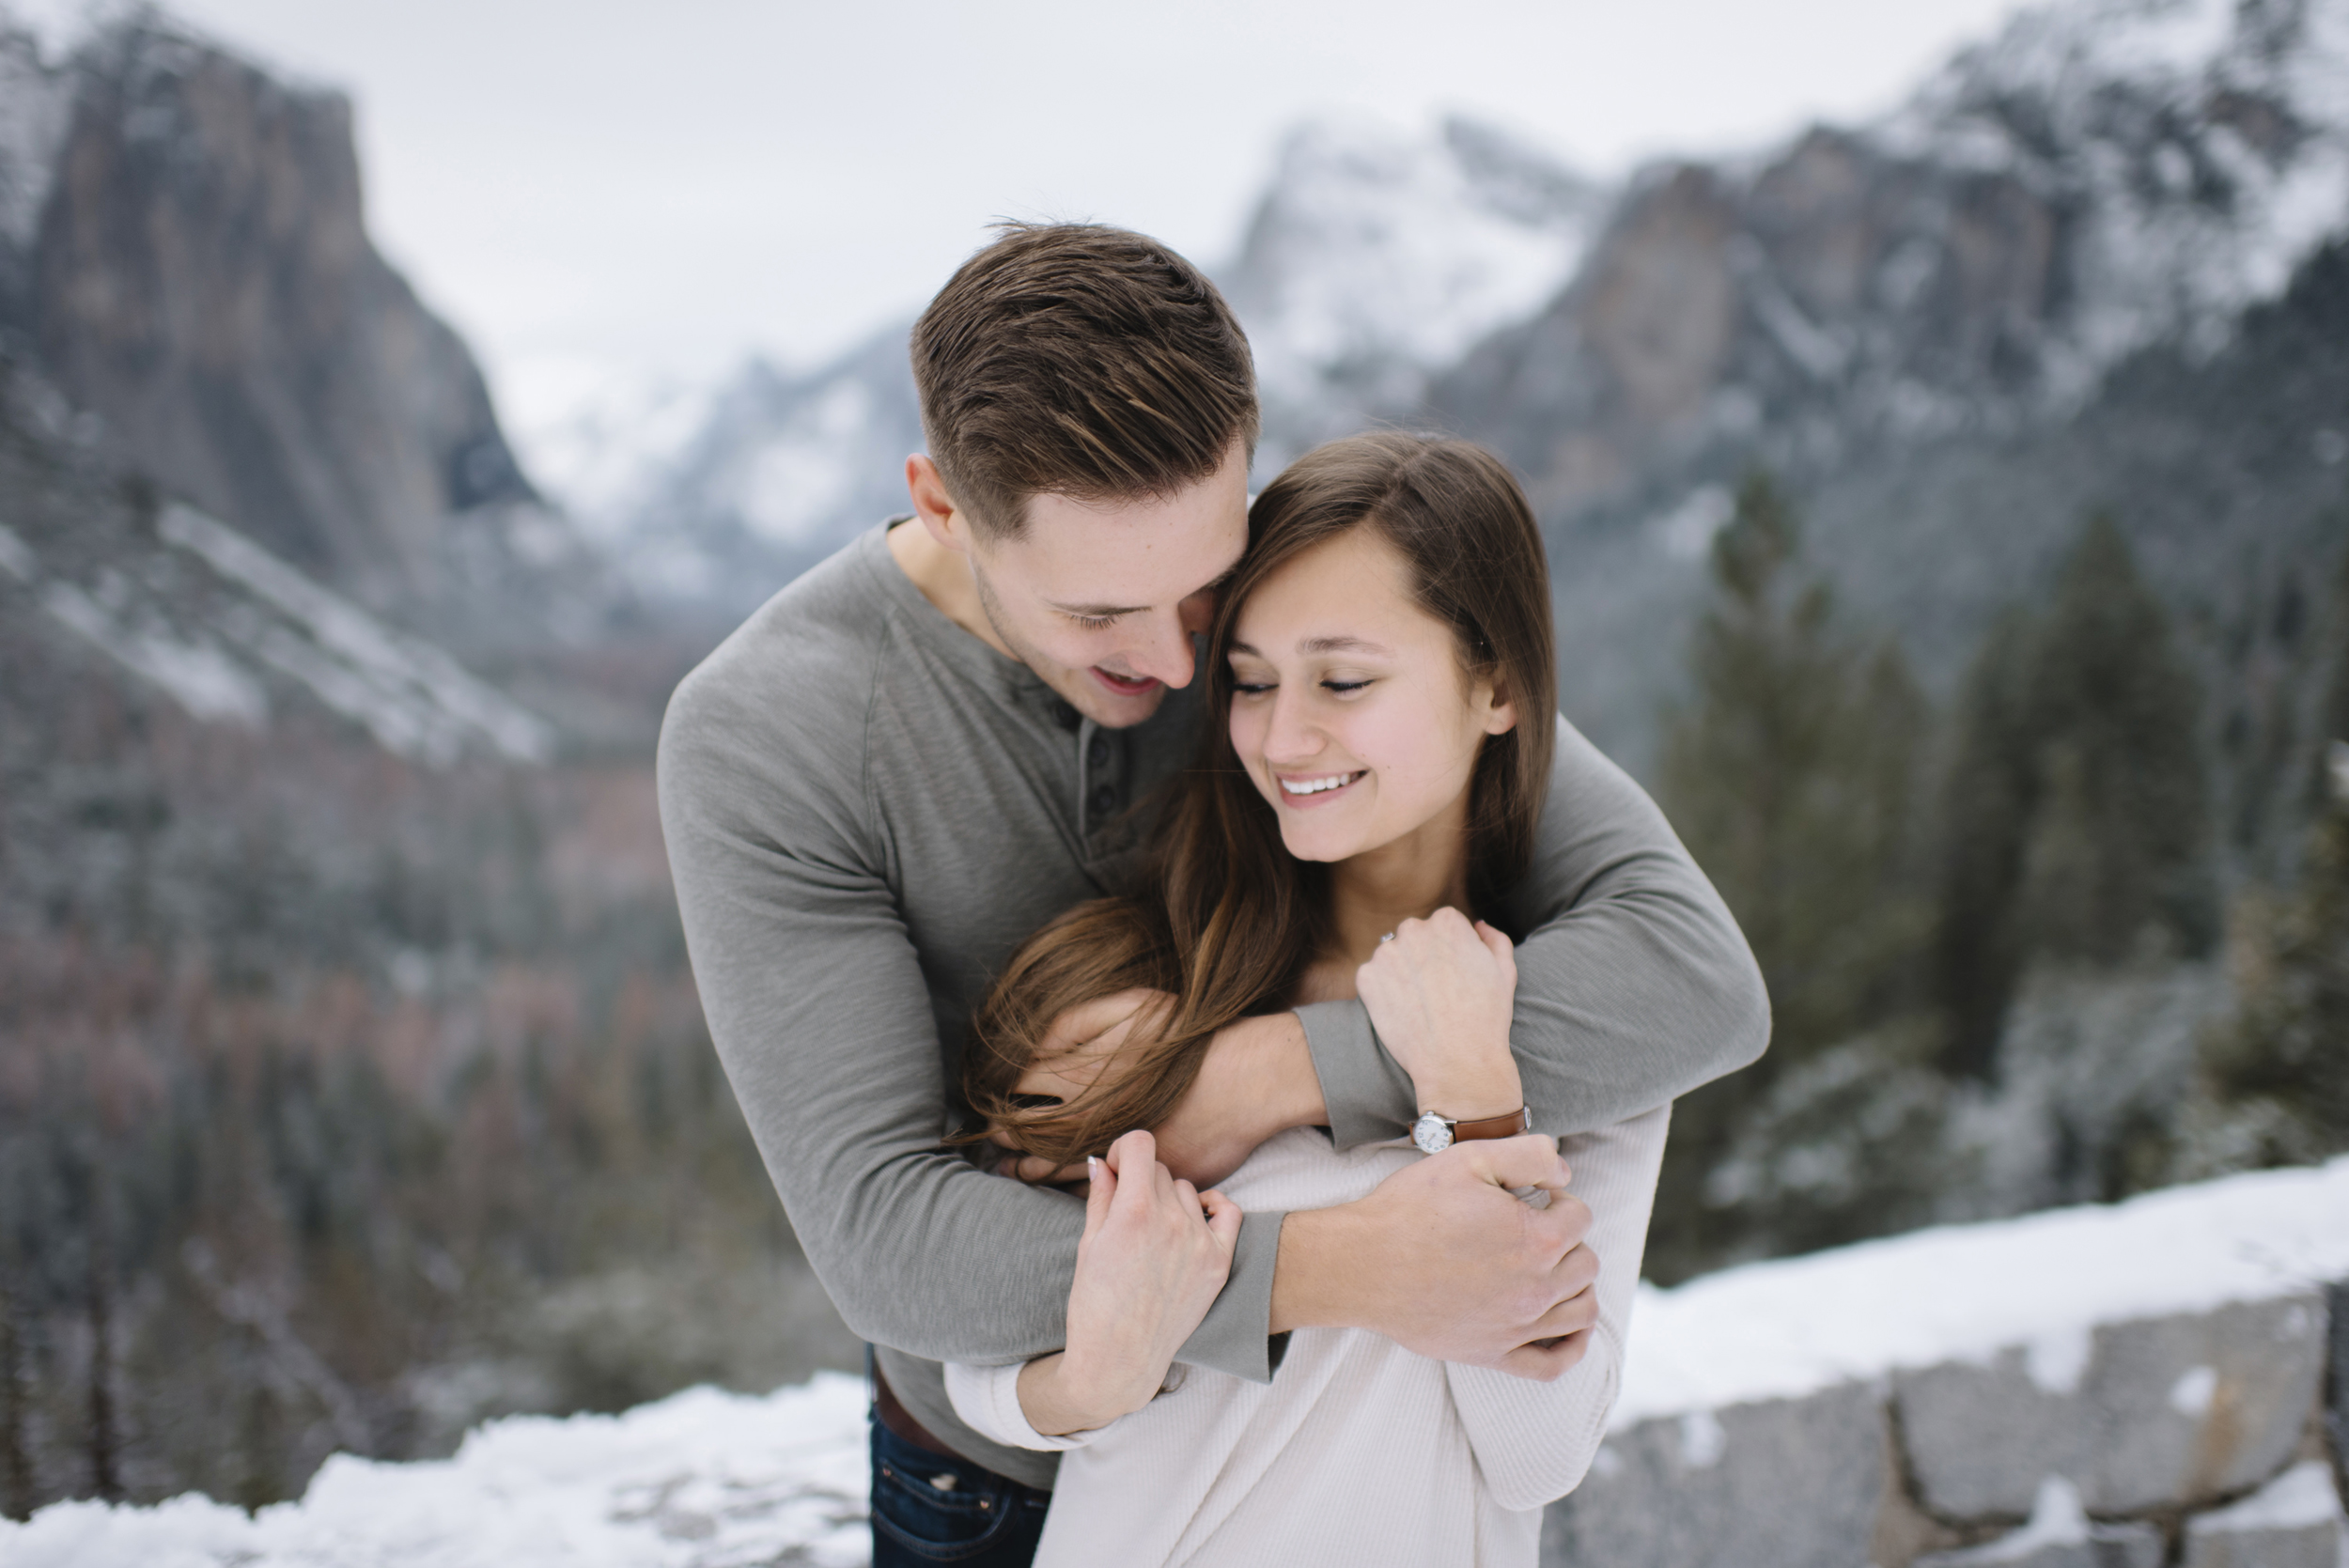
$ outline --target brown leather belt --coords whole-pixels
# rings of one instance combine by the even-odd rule
[[[942,1457],[960,1459],[957,1454],[926,1430],[900,1403],[876,1363],[872,1370],[877,1417],[884,1427],[901,1439]]]

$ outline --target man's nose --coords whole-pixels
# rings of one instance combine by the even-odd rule
[[[1181,605],[1174,611],[1151,614],[1144,623],[1145,641],[1129,650],[1128,657],[1136,674],[1155,678],[1174,689],[1188,686],[1193,676],[1195,661],[1188,618]]]

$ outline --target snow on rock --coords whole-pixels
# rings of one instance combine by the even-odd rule
[[[2241,7],[2230,0],[2073,0],[2020,11],[1994,39],[1960,54],[1875,131],[1886,146],[1952,167],[2017,175],[2058,199],[2082,225],[2068,288],[2078,304],[2064,362],[2050,366],[2058,393],[2084,391],[2107,366],[2139,347],[2173,336],[2207,351],[2221,345],[2243,309],[2279,293],[2300,262],[2349,225],[2349,0]]]
[[[826,1373],[808,1384],[756,1398],[698,1388],[616,1417],[509,1418],[476,1430],[449,1461],[388,1465],[337,1455],[320,1470],[303,1498],[252,1514],[191,1494],[150,1509],[77,1502],[52,1505],[25,1525],[0,1524],[0,1557],[12,1568],[729,1568],[783,1561],[846,1567],[867,1560],[864,1389],[859,1378]]]
[[[6,8],[0,6],[0,249],[28,250],[36,236],[41,209],[55,174],[56,155],[66,134],[71,88],[64,73],[44,64],[38,37],[15,24]]]
[[[473,750],[521,761],[543,761],[553,753],[552,726],[474,676],[432,644],[393,629],[238,532],[188,505],[173,503],[156,520],[151,548],[83,570],[54,566],[17,531],[0,525],[0,572],[30,590],[46,615],[162,691],[196,719],[260,727],[270,719],[272,681],[292,684],[361,726],[391,752],[442,767]]]
[[[1434,136],[1409,136],[1375,121],[1312,121],[1290,132],[1237,259],[1218,275],[1250,336],[1275,440],[1294,444],[1322,431],[1283,432],[1283,417],[1321,426],[1375,412],[1407,411],[1418,399],[1428,376],[1450,365],[1488,332],[1531,316],[1574,274],[1607,204],[1602,190],[1546,154],[1478,121],[1455,117]]]
[[[1810,1393],[1841,1383],[1954,1360],[1987,1362],[2004,1348],[2023,1347],[2033,1380],[2059,1391],[2077,1380],[2093,1326],[2284,1296],[2349,1274],[2349,1157],[2321,1167],[2256,1172],[2146,1194],[2120,1204],[2081,1206],[1975,1226],[1943,1227],[1801,1257],[1748,1265],[1664,1290],[1643,1285],[1632,1322],[1624,1387],[1611,1424],[1620,1431],[1654,1417]]]
[[[2340,1528],[2343,1523],[2342,1507],[2324,1462],[2312,1460],[2297,1464],[2263,1488],[2232,1506],[2195,1516],[2187,1525],[2195,1535],[2228,1535],[2255,1531]]]

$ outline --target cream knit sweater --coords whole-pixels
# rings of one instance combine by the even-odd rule
[[[1035,1568],[1294,1568],[1321,1562],[1357,1568],[1532,1568],[1537,1558],[1541,1505],[1574,1489],[1595,1454],[1614,1396],[1670,1112],[1663,1109],[1563,1141],[1575,1192],[1594,1212],[1588,1242],[1600,1260],[1597,1326],[1582,1361],[1548,1385],[1420,1357],[1367,1330],[1298,1329],[1270,1385],[1178,1365],[1175,1389],[1103,1429],[1055,1439],[1035,1433],[1017,1398],[1018,1367],[947,1366],[947,1389],[960,1416],[982,1435],[1017,1447],[1065,1451]],[[1291,1211],[1349,1203],[1421,1155],[1390,1143],[1337,1152],[1319,1129],[1293,1129],[1262,1145],[1222,1187],[1245,1209]]]

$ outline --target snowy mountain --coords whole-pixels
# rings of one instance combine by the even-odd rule
[[[791,376],[760,357],[748,360],[726,382],[706,395],[668,392],[639,413],[591,411],[587,417],[608,429],[626,424],[635,434],[617,448],[587,438],[578,422],[533,453],[550,481],[636,592],[656,601],[706,606],[730,623],[861,530],[905,509],[903,459],[926,445],[908,364],[905,327],[894,325],[813,373]],[[567,449],[597,454],[598,467],[562,461]]]
[[[1309,123],[1293,131],[1283,145],[1273,178],[1255,208],[1238,256],[1217,274],[1250,334],[1266,407],[1267,437],[1259,466],[1268,475],[1313,442],[1423,401],[1428,378],[1457,361],[1477,341],[1532,314],[1571,278],[1607,209],[1610,193],[1529,145],[1472,119],[1454,116],[1432,137],[1408,137],[1378,123]]]
[[[445,766],[470,754],[531,763],[546,761],[555,750],[555,728],[467,671],[433,644],[393,628],[237,530],[185,503],[162,499],[150,487],[120,484],[100,456],[56,428],[64,402],[20,373],[0,387],[0,616],[91,652],[197,720],[258,732],[290,706],[315,704],[391,752],[426,765]],[[37,692],[18,691],[10,701],[37,701]]]
[[[2245,308],[2280,294],[2297,267],[2349,223],[2349,6],[2335,0],[2236,8],[2225,0],[2077,0],[2019,13],[1993,41],[1959,54],[1882,123],[1847,130],[1814,128],[1778,148],[1721,165],[1664,163],[1637,178],[1571,287],[1531,320],[1495,334],[1443,380],[1436,409],[1504,450],[1535,481],[1552,516],[1624,494],[1711,447],[1766,448],[1780,464],[1821,471],[1871,442],[2020,427],[2078,409],[2125,356],[2168,343],[2206,357],[2225,342]]]
[[[1536,149],[1475,121],[1456,117],[1419,138],[1376,123],[1303,125],[1287,137],[1237,256],[1217,273],[1251,335],[1267,405],[1259,471],[1268,474],[1317,440],[1420,403],[1429,379],[1489,332],[1532,312],[1568,280],[1607,204],[1601,189]],[[607,396],[528,438],[532,470],[618,558],[631,585],[673,600],[707,600],[738,616],[860,529],[905,507],[901,460],[924,444],[902,326],[892,326],[822,368],[796,376],[754,358],[713,392]]]
[[[0,12],[0,341],[33,362],[126,462],[355,600],[440,639],[508,650],[583,632],[604,590],[570,531],[541,505],[513,458],[471,351],[378,254],[366,234],[350,102],[338,93],[280,79],[151,9],[138,8],[97,27],[63,61],[45,61],[32,34]]]

